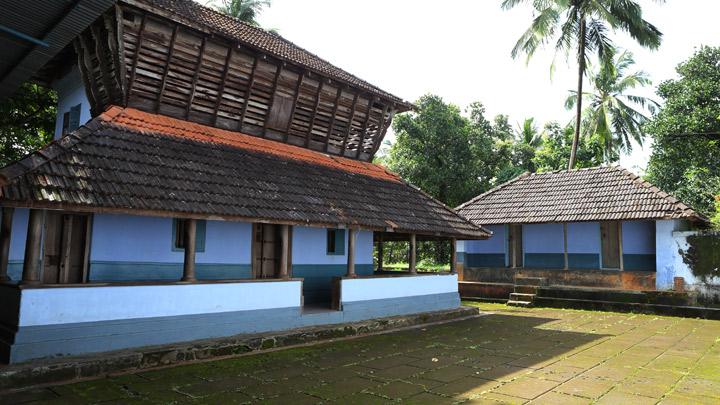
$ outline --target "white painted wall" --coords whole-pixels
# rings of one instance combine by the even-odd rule
[[[84,85],[81,78],[79,70],[77,66],[73,66],[67,74],[53,83],[52,86],[56,90],[58,97],[58,103],[55,132],[55,140],[61,136],[62,128],[63,115],[70,110],[70,108],[81,103],[81,112],[79,124],[82,126],[91,119],[90,106],[85,91]]]
[[[22,289],[21,296],[19,326],[47,325],[128,319],[228,312],[297,307],[301,306],[301,281],[260,281],[256,282],[205,284],[128,286]]]
[[[437,275],[401,276],[393,277],[382,277],[347,279],[341,280],[341,297],[343,303],[348,302],[396,298],[435,294],[458,293],[458,279],[456,274],[439,274]]]
[[[686,251],[688,247],[686,239],[692,232],[687,231],[688,226],[684,221],[678,220],[657,220],[655,224],[656,269],[656,288],[660,290],[673,288],[674,277],[684,277],[687,284],[695,284],[697,281],[688,266],[684,263],[679,251],[681,250]]]

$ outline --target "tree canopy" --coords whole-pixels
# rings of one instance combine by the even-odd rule
[[[55,127],[57,98],[55,92],[46,88],[30,83],[24,83],[11,97],[4,100],[0,104],[0,168],[36,150],[52,140]]]
[[[657,49],[661,42],[662,34],[655,26],[643,19],[641,6],[634,0],[577,0],[573,1],[563,0],[504,0],[501,5],[505,9],[510,9],[521,4],[528,3],[533,7],[534,15],[531,25],[521,36],[512,50],[512,56],[517,57],[523,53],[529,59],[541,48],[549,42],[555,41],[555,50],[568,56],[574,53],[578,63],[578,78],[576,94],[583,94],[583,80],[590,56],[595,54],[602,65],[610,65],[615,49],[613,42],[609,36],[610,31],[620,30],[627,33],[641,46],[651,49]],[[572,169],[575,165],[576,153],[580,136],[582,112],[582,97],[576,101],[576,116],[573,140],[568,168]]]
[[[263,9],[271,6],[271,0],[220,0],[220,2],[216,7],[221,13],[229,15],[249,24],[255,26],[260,26],[257,20],[258,16],[262,13]]]
[[[715,198],[720,195],[720,47],[702,47],[691,57],[677,67],[678,79],[665,81],[658,86],[658,94],[664,101],[663,106],[658,113],[647,125],[645,129],[652,137],[654,141],[652,153],[647,172],[647,179],[663,190],[671,193],[700,212],[712,217],[715,210]]]

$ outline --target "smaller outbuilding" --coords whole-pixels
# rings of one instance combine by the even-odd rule
[[[610,166],[554,172],[523,174],[457,207],[459,213],[474,223],[493,231],[493,237],[487,240],[458,242],[458,261],[462,262],[462,280],[505,283],[513,282],[516,277],[540,277],[555,285],[587,286],[641,290],[664,289],[671,287],[677,272],[676,264],[683,262],[677,239],[682,232],[707,225],[708,220],[690,207],[622,167]]]

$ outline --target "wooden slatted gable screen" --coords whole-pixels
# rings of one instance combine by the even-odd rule
[[[306,144],[306,142],[314,114],[315,107],[317,100],[318,89],[321,84],[316,78],[304,77],[300,89],[300,93],[293,114],[288,132],[288,143],[301,146]]]
[[[334,85],[330,84],[324,84],[320,93],[320,101],[317,106],[314,116],[309,147],[314,150],[324,150],[326,142],[328,131],[335,105],[335,101],[337,97],[338,88]]]
[[[355,94],[354,94],[347,90],[343,90],[340,95],[335,111],[334,117],[332,121],[332,126],[329,132],[330,136],[327,151],[334,154],[339,154],[347,134],[348,127],[350,123],[352,111],[354,107]]]
[[[195,85],[193,101],[190,107],[189,120],[206,124],[213,124],[215,106],[217,102],[217,98],[222,82],[223,73],[225,69],[225,61],[228,47],[224,44],[220,44],[212,41],[206,41],[198,71]]]
[[[191,88],[196,69],[200,60],[200,51],[202,38],[192,33],[181,28],[177,33],[168,65],[168,70],[165,88],[163,93],[159,112],[165,114],[177,117],[184,117],[191,97],[192,90]]]
[[[158,101],[158,89],[161,84],[164,72],[166,56],[170,49],[169,44],[172,33],[172,29],[168,26],[160,23],[148,17],[144,17],[144,23],[142,18],[125,19],[125,27],[124,32],[126,44],[126,48],[135,48],[130,60],[126,61],[126,66],[131,66],[128,82],[129,89],[128,104],[144,110],[153,110]]]
[[[285,140],[287,131],[293,111],[293,105],[296,99],[298,84],[302,74],[283,68],[277,82],[269,117],[268,118],[266,133],[267,138],[278,140]]]
[[[218,108],[217,126],[221,128],[236,130],[240,127],[240,121],[249,86],[254,63],[254,57],[233,49],[224,83],[225,87]]]
[[[276,72],[279,67],[265,60],[259,60],[257,64],[253,79],[244,119],[241,127],[242,131],[254,135],[261,135],[266,117],[269,113],[269,108],[272,98],[274,79]]]

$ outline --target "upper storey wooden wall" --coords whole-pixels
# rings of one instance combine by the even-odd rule
[[[328,153],[369,161],[377,151],[396,110],[392,101],[312,72],[212,34],[188,27],[167,19],[123,6],[106,15],[80,36],[74,43],[93,114],[97,115],[110,105],[122,105],[301,146]]]

